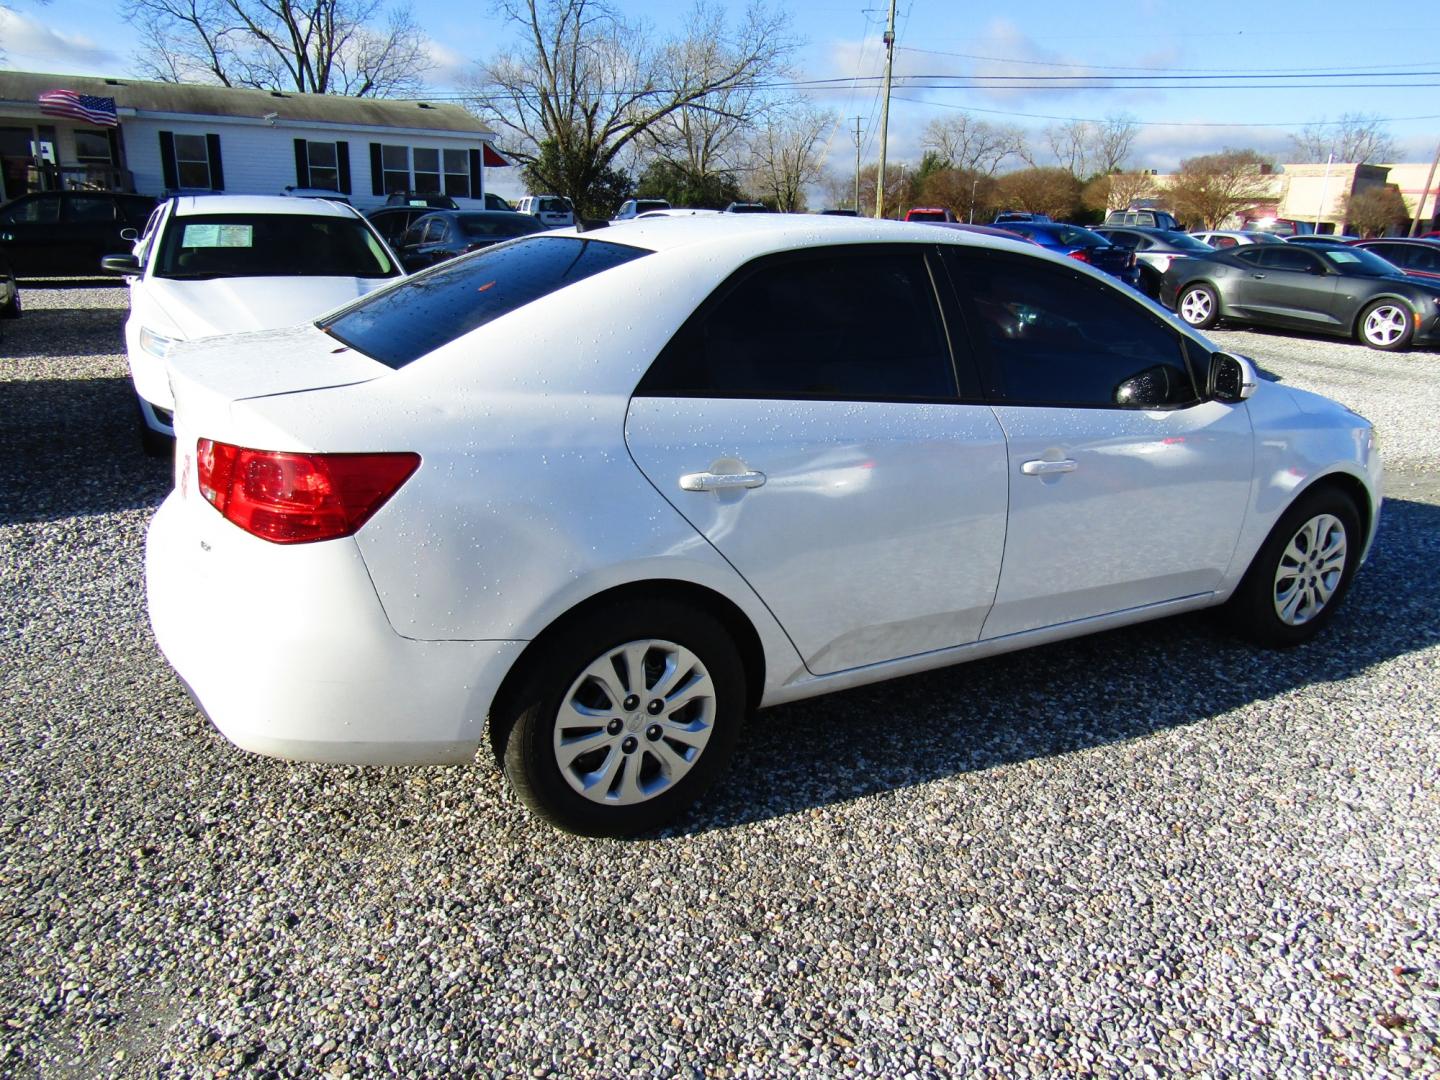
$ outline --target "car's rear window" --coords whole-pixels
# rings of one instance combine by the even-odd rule
[[[383,246],[363,221],[356,217],[260,214],[173,215],[169,219],[156,258],[155,277],[188,280],[233,277],[308,276],[320,277],[385,278],[400,273]]]
[[[530,234],[540,230],[539,224],[520,215],[504,215],[500,212],[496,212],[492,215],[460,215],[457,219],[461,230],[467,238],[507,238]]]
[[[356,303],[317,326],[348,346],[394,369],[400,368],[479,327],[548,294],[649,253],[646,249],[576,237],[539,236],[515,241],[456,259]]]

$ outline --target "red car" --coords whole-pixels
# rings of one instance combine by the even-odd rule
[[[908,222],[954,223],[958,220],[950,209],[929,207],[916,207],[909,210],[904,219]]]

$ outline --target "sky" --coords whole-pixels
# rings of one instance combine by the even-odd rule
[[[1230,146],[1256,148],[1286,161],[1288,134],[1307,124],[1358,112],[1384,118],[1406,161],[1429,161],[1440,138],[1440,18],[1423,5],[1385,0],[1304,0],[1261,5],[1249,0],[1214,0],[1202,5],[1155,0],[1009,0],[1004,4],[941,0],[899,0],[888,156],[891,162],[918,162],[925,123],[964,109],[983,119],[1036,130],[1063,119],[1127,114],[1141,125],[1129,164],[1167,172],[1185,157]],[[832,169],[845,174],[854,168],[853,117],[860,115],[866,161],[876,159],[880,106],[874,78],[883,70],[887,7],[865,7],[880,0],[795,0],[785,5],[800,46],[793,61],[798,79],[830,81],[810,97],[836,118],[826,142]],[[0,0],[0,48],[10,69],[73,74],[134,75],[136,41],[117,0]],[[436,96],[455,92],[475,63],[510,44],[514,30],[487,4],[415,0],[414,11],[429,40],[435,66],[427,78]],[[677,30],[688,5],[662,0],[612,0],[620,12],[656,39]],[[712,0],[738,14],[742,0]]]

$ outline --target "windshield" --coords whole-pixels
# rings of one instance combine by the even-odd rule
[[[1388,276],[1403,276],[1403,272],[1392,263],[1366,250],[1351,248],[1325,248],[1311,247],[1341,274],[1367,276],[1377,275]]]
[[[1156,238],[1169,247],[1178,250],[1195,251],[1201,253],[1208,253],[1215,250],[1212,246],[1189,234],[1176,231],[1167,231]]]
[[[1072,247],[1109,247],[1112,243],[1104,236],[1086,229],[1072,226],[1058,225],[1034,230],[1038,235],[1042,236],[1048,233],[1057,245]]]
[[[460,229],[467,238],[479,238],[488,239],[516,237],[542,231],[543,227],[537,222],[526,216],[498,212],[493,215],[465,214],[457,218]]]
[[[642,199],[635,202],[635,212],[638,214],[653,211],[670,209],[670,204],[664,200],[648,200]]]
[[[346,345],[396,370],[477,328],[552,292],[650,253],[644,249],[581,238],[538,236],[488,248],[469,256],[463,256],[364,299],[316,325]]]
[[[289,214],[220,214],[187,216],[171,215],[158,252],[153,276],[178,280],[232,277],[268,277],[285,276],[379,278],[396,276],[400,272],[374,233],[359,218]]]

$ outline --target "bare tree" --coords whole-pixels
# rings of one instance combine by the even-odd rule
[[[385,9],[381,0],[311,0],[301,7],[284,0],[127,0],[122,11],[139,30],[142,43],[137,59],[143,74],[164,81],[213,81],[226,86],[377,97],[419,92],[430,66],[424,36],[407,5]]]
[[[953,116],[929,121],[922,137],[922,148],[935,152],[943,162],[954,168],[993,176],[1006,161],[1013,157],[1025,158],[1025,134],[1019,127],[989,124],[962,111]]]
[[[1098,176],[1084,187],[1082,201],[1087,208],[1099,211],[1127,208],[1134,200],[1149,198],[1155,195],[1156,187],[1153,175],[1146,172],[1115,172]]]
[[[1348,163],[1375,163],[1395,160],[1399,155],[1397,147],[1382,121],[1373,114],[1346,113],[1335,123],[1320,121],[1307,125],[1297,134],[1290,137],[1297,163],[1324,163],[1333,153],[1334,161]]]
[[[767,114],[783,104],[754,82],[732,82],[658,119],[638,141],[641,157],[662,159],[680,167],[692,177],[702,178],[736,170],[743,164],[746,136]],[[663,55],[662,62],[667,83],[674,86],[693,85],[716,67],[725,37],[725,12],[705,0],[700,0],[688,18],[683,39]],[[779,74],[778,68],[769,74]]]
[[[820,179],[824,165],[825,135],[837,124],[836,116],[811,107],[805,107],[772,118],[750,139],[748,151],[749,189],[770,201],[780,212],[797,212],[805,209],[805,188]]]
[[[1080,179],[1111,173],[1125,164],[1138,132],[1136,121],[1127,114],[1111,114],[1101,121],[1074,120],[1044,128],[1043,134],[1058,164]]]
[[[1219,153],[1183,160],[1168,189],[1177,216],[1189,223],[1200,223],[1206,228],[1220,228],[1227,218],[1265,199],[1271,192],[1270,161],[1253,149],[1226,149]]]
[[[1005,208],[1046,214],[1056,219],[1070,218],[1080,207],[1081,184],[1069,170],[1058,167],[1035,167],[1006,174],[998,179],[996,198]]]
[[[1363,236],[1383,235],[1387,228],[1399,225],[1408,220],[1409,210],[1397,186],[1388,184],[1370,187],[1348,194],[1343,201],[1343,216],[1351,229]]]
[[[501,11],[522,31],[523,46],[492,59],[472,91],[475,104],[512,135],[509,148],[537,184],[571,198],[583,213],[607,213],[614,161],[628,147],[684,108],[726,116],[745,115],[728,95],[781,71],[792,47],[786,16],[753,3],[733,28],[704,8],[697,9],[685,39],[657,43],[647,29],[631,24],[601,0],[502,0]]]

